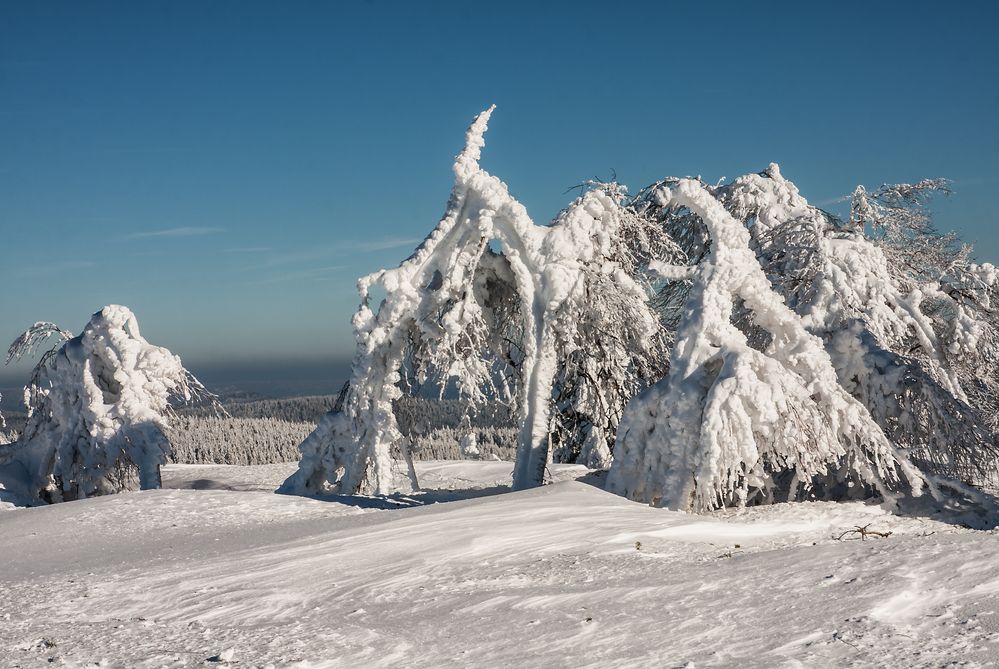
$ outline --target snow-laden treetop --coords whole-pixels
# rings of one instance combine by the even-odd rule
[[[209,396],[200,383],[184,369],[179,357],[162,347],[152,345],[142,337],[134,314],[125,306],[109,305],[94,314],[77,337],[51,323],[38,322],[11,345],[7,361],[31,353],[40,343],[54,334],[62,341],[42,356],[24,393],[30,418],[11,455],[15,465],[8,465],[7,473],[18,469],[20,479],[4,481],[8,490],[18,489],[30,501],[62,501],[138,487],[159,487],[159,468],[171,448],[164,432],[171,399],[190,401],[197,396]]]

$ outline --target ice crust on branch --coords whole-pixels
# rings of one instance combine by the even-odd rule
[[[42,356],[24,393],[29,413],[27,425],[0,472],[5,489],[30,503],[55,502],[160,485],[159,468],[165,461],[171,447],[165,435],[171,399],[190,400],[211,395],[183,366],[179,357],[164,348],[151,345],[142,337],[134,314],[124,306],[109,305],[93,315],[81,334],[75,337],[49,323],[38,323],[17,339],[9,352],[9,360],[26,354],[51,334],[58,334],[62,342]]]
[[[582,457],[596,461],[609,459],[608,438],[626,401],[637,388],[639,378],[661,372],[662,328],[648,301],[649,289],[634,276],[634,265],[659,248],[639,228],[643,223],[622,206],[623,193],[615,184],[601,184],[580,196],[549,226],[535,226],[523,205],[511,196],[506,185],[478,165],[491,108],[480,114],[468,129],[465,147],[454,162],[455,182],[444,217],[415,253],[397,268],[374,273],[358,281],[361,305],[353,320],[357,345],[348,393],[341,412],[328,413],[301,446],[302,457],[298,471],[281,486],[284,493],[313,494],[325,491],[388,493],[394,484],[390,446],[401,438],[392,405],[407,374],[419,385],[430,380],[452,384],[472,406],[491,397],[512,403],[522,423],[513,478],[515,489],[540,484],[551,454],[553,434],[586,431],[564,437],[584,443]],[[372,288],[384,290],[385,298],[375,310],[370,304]]]
[[[750,491],[769,496],[776,488],[773,475],[791,471],[798,482],[833,475],[841,480],[873,487],[886,496],[902,486],[919,495],[925,479],[887,439],[865,408],[840,385],[835,369],[821,339],[807,331],[802,321],[774,290],[751,247],[750,231],[699,181],[684,179],[658,188],[655,194],[663,208],[685,209],[702,221],[710,238],[709,250],[696,269],[675,339],[668,377],[632,401],[619,428],[607,489],[635,499],[674,509],[699,511],[746,502]],[[732,322],[738,299],[769,341],[761,351],[751,346],[746,334]]]

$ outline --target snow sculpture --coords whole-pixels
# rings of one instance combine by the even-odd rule
[[[578,198],[549,226],[536,226],[502,181],[482,170],[478,163],[492,107],[477,117],[466,133],[466,146],[454,162],[455,183],[444,217],[415,253],[396,269],[379,271],[358,281],[361,305],[354,319],[356,349],[349,389],[341,412],[330,412],[300,447],[302,456],[298,471],[283,484],[281,491],[305,495],[323,491],[388,493],[394,484],[389,446],[401,440],[392,407],[404,375],[412,374],[420,384],[433,378],[454,383],[461,396],[474,405],[493,396],[513,403],[522,422],[513,482],[516,489],[540,484],[552,450],[553,419],[574,412],[588,416],[581,430],[590,441],[584,458],[607,460],[606,435],[613,434],[618,414],[643,379],[661,376],[664,361],[662,328],[632,268],[667,247],[621,205],[622,191],[615,185],[599,185]],[[386,294],[376,313],[369,304],[375,287]],[[418,485],[410,467],[412,486]]]
[[[160,485],[159,470],[171,448],[164,432],[170,399],[175,396],[189,402],[193,397],[211,397],[204,388],[182,365],[180,358],[143,340],[135,317],[128,308],[112,304],[95,313],[80,335],[76,337],[50,323],[37,323],[16,340],[9,349],[8,362],[27,354],[52,334],[62,341],[42,356],[24,393],[30,419],[8,462],[0,471],[6,488],[32,503],[57,502],[138,488],[155,488]]]
[[[901,486],[918,496],[926,482],[904,454],[889,442],[865,408],[842,387],[821,339],[807,331],[801,319],[777,295],[751,248],[750,232],[700,182],[687,179],[662,184],[653,192],[663,209],[683,209],[702,220],[711,243],[696,270],[676,334],[669,375],[630,403],[618,431],[613,463],[607,482],[608,489],[631,498],[674,509],[703,510],[747,502],[750,491],[770,498],[780,485],[773,477],[786,472],[793,474],[790,490],[832,474],[838,484],[871,486],[887,497]],[[767,343],[759,351],[733,322],[738,300]],[[687,268],[663,268],[665,273],[681,274]]]

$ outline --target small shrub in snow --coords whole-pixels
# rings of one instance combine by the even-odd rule
[[[462,437],[460,444],[460,451],[463,457],[474,459],[480,457],[480,452],[477,443],[477,438],[475,432],[471,432]]]

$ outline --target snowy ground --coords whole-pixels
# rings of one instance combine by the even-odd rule
[[[999,659],[999,536],[993,532],[973,531],[931,520],[890,516],[877,507],[860,504],[801,503],[705,517],[671,513],[627,501],[576,478],[586,471],[576,467],[554,467],[555,484],[520,493],[500,494],[510,475],[510,463],[432,462],[417,464],[424,487],[459,489],[380,501],[360,499],[318,500],[275,495],[271,492],[294,466],[169,466],[164,475],[166,489],[0,513],[0,665],[10,667],[59,666],[414,667],[658,667],[995,666]],[[831,536],[867,523],[891,537],[838,541]],[[229,664],[208,660],[226,650],[233,649]]]

